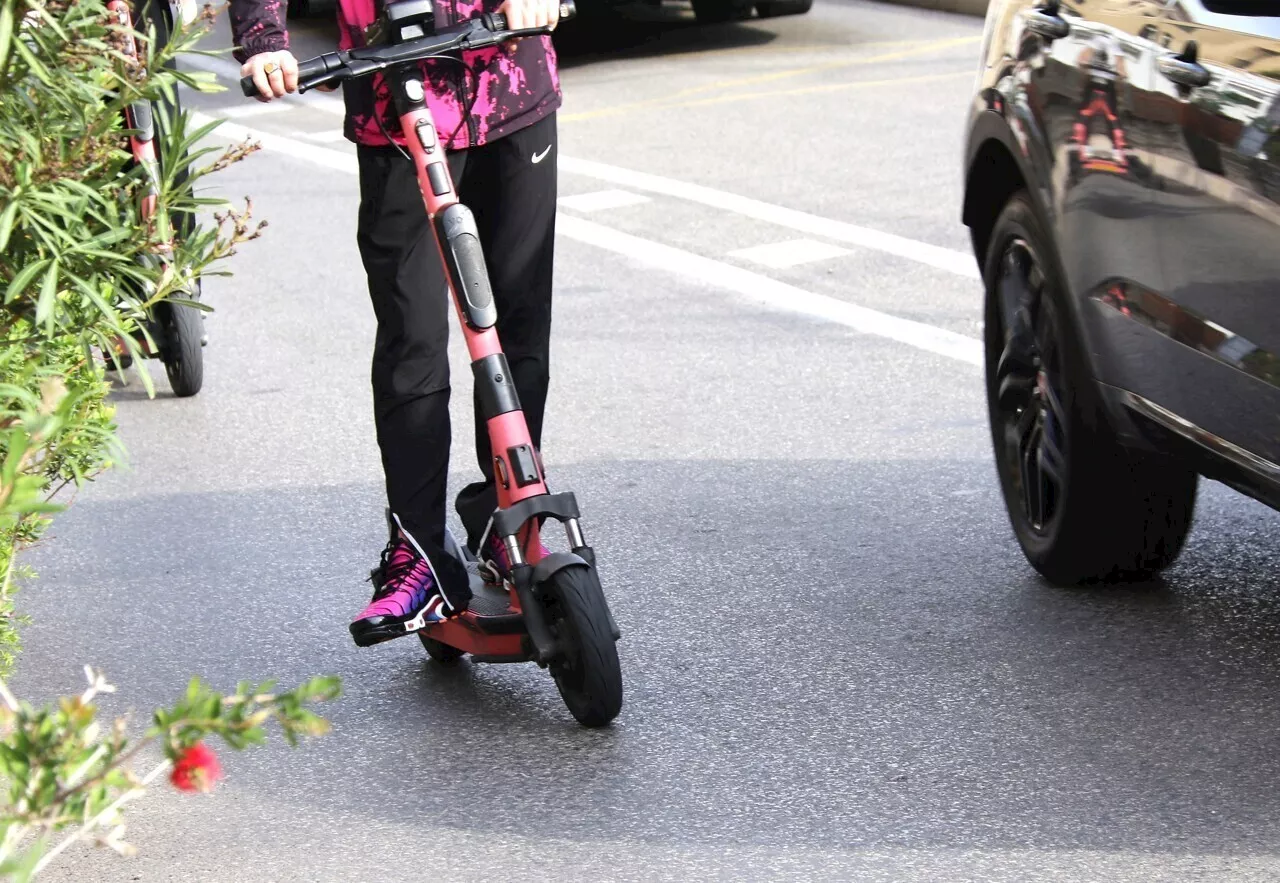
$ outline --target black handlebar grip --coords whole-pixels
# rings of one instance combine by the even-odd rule
[[[300,84],[329,72],[331,69],[324,56],[320,56],[298,63],[298,80]],[[247,97],[255,97],[259,95],[259,91],[251,75],[241,78],[240,83],[243,94]]]
[[[493,13],[484,15],[484,25],[489,31],[499,32],[508,30],[508,24],[506,16],[501,13]],[[559,19],[563,21],[572,18],[576,15],[576,3],[572,0],[560,0]]]

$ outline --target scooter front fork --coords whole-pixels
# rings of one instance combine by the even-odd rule
[[[497,311],[476,223],[471,211],[459,202],[445,151],[426,103],[424,83],[418,71],[391,71],[387,76],[405,144],[412,158],[453,301],[468,348],[481,411],[489,432],[499,509],[548,492],[541,460],[532,441],[510,370],[496,331]],[[536,559],[541,549],[536,521],[526,529],[522,560]]]

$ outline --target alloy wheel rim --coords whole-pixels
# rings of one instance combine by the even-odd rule
[[[1054,310],[1044,295],[1045,277],[1036,254],[1024,239],[1012,238],[1002,254],[996,290],[1005,342],[997,368],[997,400],[1004,431],[1004,465],[1017,486],[1023,518],[1032,531],[1041,535],[1049,532],[1060,509],[1066,482],[1067,413],[1063,403],[1061,353]]]

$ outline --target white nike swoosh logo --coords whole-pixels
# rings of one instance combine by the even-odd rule
[[[532,157],[532,162],[535,164],[540,163],[547,155],[551,149],[551,145],[548,145],[541,153],[535,153]]]

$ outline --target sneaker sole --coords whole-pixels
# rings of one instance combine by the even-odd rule
[[[349,630],[357,646],[366,647],[409,635],[422,629],[431,622],[439,622],[444,620],[428,620],[425,609],[413,618],[401,623],[387,623],[372,625],[360,619],[350,624]]]

